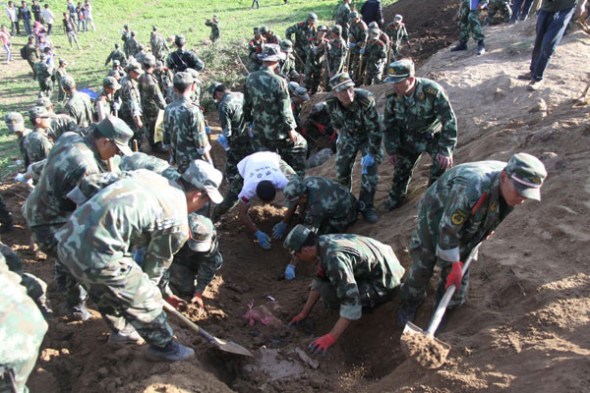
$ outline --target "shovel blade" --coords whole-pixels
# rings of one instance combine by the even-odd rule
[[[436,369],[444,365],[451,348],[451,346],[429,334],[426,334],[423,329],[410,322],[405,325],[400,341],[402,352],[409,358],[411,358],[424,368],[431,369]]]
[[[220,350],[234,354],[251,357],[253,357],[253,355],[250,351],[238,344],[234,342],[221,339],[214,337],[214,340],[210,341],[211,345],[212,344]]]

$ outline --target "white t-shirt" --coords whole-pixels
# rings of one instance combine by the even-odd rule
[[[278,191],[282,191],[288,182],[287,177],[281,172],[279,164],[281,159],[278,154],[271,152],[259,152],[250,155],[241,160],[237,166],[239,173],[244,180],[244,184],[242,189],[238,196],[239,200],[247,204],[249,204],[252,199],[256,197],[256,189],[259,182],[266,180],[271,181]]]
[[[48,24],[53,24],[54,22],[54,16],[52,12],[49,8],[44,8],[41,12],[43,20]]]

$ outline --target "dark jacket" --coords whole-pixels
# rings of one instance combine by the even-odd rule
[[[369,0],[364,2],[360,9],[360,12],[362,16],[362,20],[368,25],[370,23],[374,21],[378,23],[380,27],[384,24],[383,16],[383,12],[382,7],[381,0]]]

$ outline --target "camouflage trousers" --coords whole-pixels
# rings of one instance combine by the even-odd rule
[[[164,347],[172,340],[173,332],[163,309],[163,300],[159,289],[130,257],[124,257],[118,261],[103,268],[81,270],[77,263],[66,263],[71,272],[82,284],[88,291],[90,297],[96,304],[99,311],[112,331],[118,332],[124,329],[128,324],[132,325],[142,338],[150,344],[160,347]]]
[[[234,178],[231,183],[222,203],[216,206],[213,212],[212,221],[216,221],[224,214],[234,207],[238,200],[238,196],[243,187],[244,182],[242,176],[238,174]],[[286,161],[281,159],[279,163],[279,167],[282,173],[289,179],[298,175],[291,166],[288,165]]]
[[[500,12],[503,16],[503,22],[508,23],[512,16],[512,9],[510,5],[510,0],[493,0],[489,3],[487,11],[488,15],[486,19],[486,24],[491,24],[497,12]]]
[[[469,11],[469,2],[463,1],[460,9],[459,16],[460,30],[459,35],[459,39],[461,43],[467,43],[470,36],[477,42],[484,39],[484,36],[480,20],[480,10]]]
[[[382,83],[382,77],[384,69],[385,63],[385,59],[375,63],[367,63],[366,70],[364,80],[364,84],[367,86],[375,84],[379,84]]]
[[[3,349],[13,355],[13,359],[5,364],[3,359],[0,359],[0,392],[16,392],[20,393],[29,391],[26,385],[29,376],[35,366],[39,354],[39,350],[48,327],[47,323],[33,302],[26,297],[23,302],[16,303],[9,310],[3,310],[0,322],[4,334],[8,335],[9,339],[2,342]]]
[[[440,259],[436,257],[436,245],[433,240],[432,235],[427,231],[416,229],[413,234],[410,242],[409,249],[410,255],[412,259],[412,264],[401,289],[400,295],[403,302],[414,305],[418,305],[422,303],[426,296],[430,280],[433,275],[435,264],[445,266],[441,268],[441,278],[437,286],[436,299],[436,303],[444,296],[446,279],[451,270],[451,266],[448,262],[442,263]],[[469,286],[469,270],[467,270],[463,276],[460,290],[455,292],[449,304],[449,308],[453,308],[458,307],[465,303]]]
[[[295,171],[298,176],[303,177],[305,173],[307,152],[307,142],[305,138],[298,133],[297,134],[297,141],[293,143],[290,139],[280,140],[269,140],[262,136],[257,136],[254,140],[253,144],[254,150],[258,152],[263,151],[270,151],[275,152],[280,155],[283,160]]]
[[[368,281],[357,281],[356,283],[359,293],[362,307],[366,310],[370,310],[391,300],[398,293],[398,288],[393,289],[389,289]],[[322,301],[327,308],[332,309],[338,309],[340,306],[340,300],[338,297],[336,287],[328,281],[323,281],[319,279],[314,279],[311,286],[312,290],[317,290],[320,294]]]
[[[338,212],[338,216],[328,216],[323,218],[317,229],[317,234],[319,235],[337,233],[345,233],[347,229],[357,221],[359,209],[358,201],[355,198],[352,206],[343,206],[340,212]],[[307,219],[305,211],[304,214],[304,224],[312,229],[313,225],[308,224],[315,221],[313,218]]]
[[[321,82],[322,70],[325,64],[321,63],[319,64],[315,64],[311,65],[306,63],[304,74],[305,72],[305,85],[308,90],[310,95],[315,94],[318,90],[319,86]]]
[[[301,74],[304,73],[307,57],[307,53],[306,49],[299,46],[295,46],[294,50],[295,56],[295,67],[297,71]]]
[[[250,138],[246,137],[237,137],[231,136],[229,142],[230,150],[226,152],[225,179],[231,184],[232,180],[239,175],[237,165],[242,159],[249,155],[254,153],[255,151]]]
[[[66,298],[66,303],[76,311],[79,306],[85,305],[88,296],[86,292],[68,270],[60,261],[57,254],[57,249],[58,243],[54,235],[61,229],[61,225],[44,225],[30,228],[32,239],[46,255],[55,259],[54,270],[54,275],[58,289]]]
[[[143,118],[142,118],[144,125],[144,130],[146,131],[146,135],[148,143],[153,147],[155,145],[154,138],[155,130],[158,114],[159,113],[153,114],[144,112]],[[139,141],[138,147],[142,146]]]
[[[132,150],[134,149],[134,141],[137,141],[138,148],[142,147],[141,146],[142,140],[142,136],[144,132],[144,127],[138,127],[130,114],[123,112],[119,112],[119,116],[129,127],[133,131],[134,135],[129,141],[129,145]],[[146,120],[142,118],[143,122]]]
[[[356,138],[350,137],[340,134],[337,144],[336,161],[336,180],[345,187],[350,190],[352,189],[352,182],[353,168],[357,154],[360,150],[363,156],[368,153],[368,142],[367,138]],[[376,163],[370,167],[361,176],[361,185],[359,197],[359,211],[363,211],[374,208],[374,198],[379,178],[378,173],[378,165],[383,157],[380,151],[375,159]]]
[[[35,80],[37,79],[36,75],[35,63],[33,61],[29,60],[27,60],[28,63],[31,68],[31,69],[33,73],[33,79]]]
[[[39,83],[40,94],[41,94],[45,97],[51,98],[52,90],[52,83],[50,78],[46,78],[48,79],[43,79],[38,81]]]
[[[436,144],[430,144],[426,150],[418,149],[414,149],[406,145],[409,149],[405,148],[399,149],[395,156],[397,160],[395,166],[392,187],[389,193],[389,199],[392,206],[399,206],[404,200],[407,194],[408,186],[415,168],[421,155],[426,151],[432,158],[432,164],[430,169],[429,186],[441,176],[445,171],[435,158],[436,153],[432,150],[436,149]]]
[[[348,67],[348,73],[358,86],[362,83],[365,66],[365,63],[361,61],[362,57],[361,57],[360,53],[351,52],[350,55]]]

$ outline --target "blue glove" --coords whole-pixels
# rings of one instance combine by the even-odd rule
[[[365,52],[365,48],[361,48],[359,52],[360,54],[364,54]]]
[[[274,226],[272,235],[273,239],[277,240],[282,238],[284,235],[288,226],[286,222],[282,221],[281,221]]]
[[[295,270],[295,266],[291,264],[288,264],[285,269],[284,276],[286,280],[290,281],[296,278]]]
[[[208,126],[206,126],[205,129],[207,135],[210,135],[211,133],[211,128]]]
[[[349,48],[351,48],[351,49],[355,47],[356,44],[354,42],[350,42],[349,44]]]
[[[269,236],[265,233],[260,230],[257,230],[255,234],[256,238],[257,238],[260,245],[263,249],[267,250],[271,248],[271,240]]]
[[[226,151],[230,150],[229,142],[227,137],[225,135],[221,134],[220,134],[217,139],[218,143],[222,146],[222,148]]]
[[[367,174],[368,172],[368,167],[375,165],[375,161],[374,157],[370,154],[367,153],[362,159],[361,161],[362,167],[362,172],[363,174]]]

